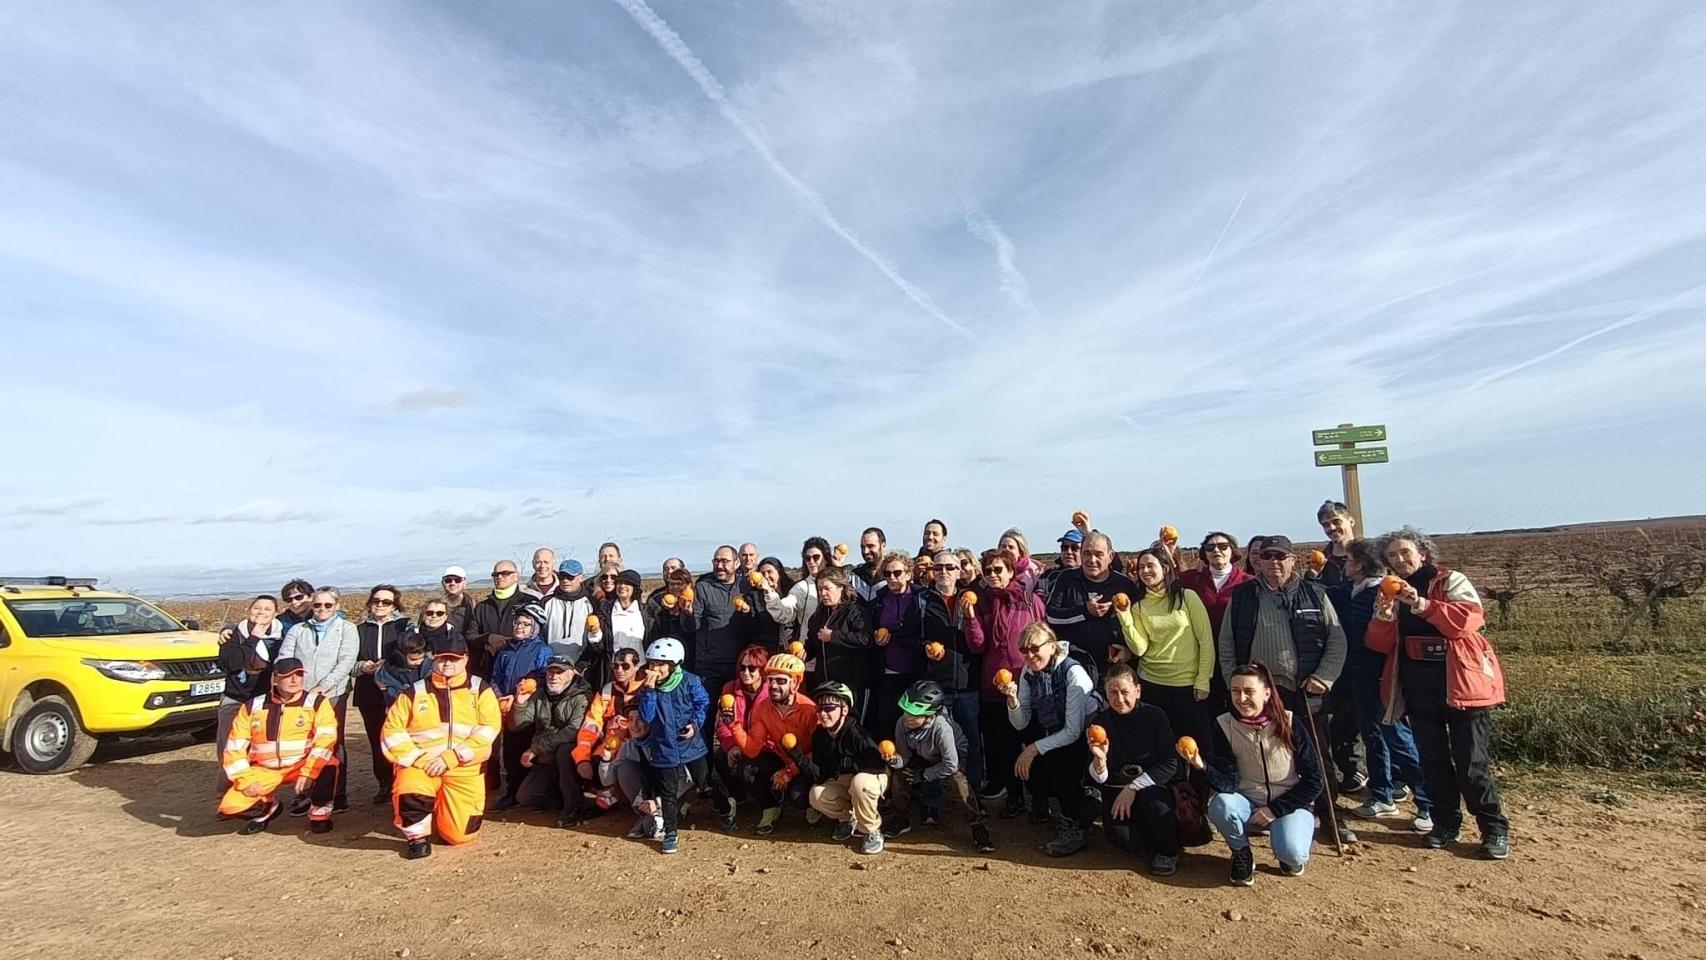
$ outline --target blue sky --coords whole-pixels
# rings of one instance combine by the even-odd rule
[[[870,522],[910,547],[927,516],[947,518],[953,542],[982,548],[1015,523],[1045,544],[1083,507],[1125,547],[1148,541],[1157,525],[1313,535],[1313,507],[1338,489],[1337,471],[1312,467],[1308,431],[1347,420],[1388,424],[1394,462],[1363,471],[1369,523],[1457,530],[1700,512],[1706,446],[1706,10],[1694,3],[1588,4],[841,2],[191,4],[8,3],[0,47],[0,395],[9,425],[0,494],[3,572],[89,574],[151,592],[276,587],[288,574],[347,584],[429,580],[449,561],[476,569],[544,542],[586,558],[609,536],[642,568],[678,553],[703,570],[716,543],[748,539],[788,557],[808,532],[851,541]]]

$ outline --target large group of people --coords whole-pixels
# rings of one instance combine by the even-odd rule
[[[254,835],[288,812],[324,833],[349,806],[346,713],[353,701],[367,737],[377,804],[389,804],[410,859],[475,839],[485,816],[520,808],[557,812],[563,828],[625,810],[635,817],[628,835],[676,854],[684,809],[700,803],[725,831],[742,830],[741,810],[757,809],[749,828],[768,836],[790,815],[872,855],[897,836],[959,819],[977,851],[994,851],[996,819],[1053,828],[1043,849],[1062,858],[1084,849],[1098,820],[1105,840],[1160,877],[1176,872],[1183,848],[1210,842],[1210,825],[1230,849],[1232,883],[1255,882],[1251,836],[1266,833],[1281,875],[1301,875],[1316,841],[1356,843],[1353,820],[1405,819],[1429,849],[1460,843],[1464,808],[1476,820],[1482,855],[1504,860],[1510,836],[1488,759],[1490,709],[1504,702],[1503,677],[1473,584],[1412,527],[1362,540],[1345,505],[1329,501],[1317,513],[1327,546],[1304,550],[1282,535],[1239,539],[1211,530],[1191,556],[1170,526],[1153,542],[1125,555],[1080,511],[1046,567],[1015,528],[982,553],[949,547],[946,523],[930,519],[917,550],[892,550],[881,528],[863,530],[855,564],[846,545],[807,537],[795,568],[749,544],[718,547],[701,576],[673,557],[651,592],[614,542],[601,545],[593,570],[543,547],[532,555],[528,579],[511,559],[493,564],[491,593],[475,601],[463,566],[450,566],[410,619],[395,585],[373,586],[359,623],[343,615],[339,591],[295,578],[220,633],[227,686],[219,714],[220,812]],[[1337,795],[1361,797],[1353,810],[1338,806]]]

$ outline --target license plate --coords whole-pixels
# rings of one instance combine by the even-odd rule
[[[193,683],[189,691],[190,697],[199,697],[219,693],[223,691],[225,684],[225,680],[213,680]]]

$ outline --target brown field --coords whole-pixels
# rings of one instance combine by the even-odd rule
[[[259,838],[239,837],[214,816],[214,748],[178,737],[107,744],[87,767],[59,778],[0,773],[0,839],[9,869],[0,881],[0,956],[10,957],[723,957],[1165,957],[1185,955],[1634,958],[1697,957],[1706,934],[1706,826],[1697,771],[1706,770],[1706,607],[1699,593],[1669,601],[1659,630],[1629,613],[1594,578],[1590,564],[1641,566],[1658,553],[1700,551],[1706,520],[1441,538],[1449,559],[1483,586],[1516,590],[1506,622],[1489,628],[1510,672],[1512,705],[1495,720],[1499,769],[1514,826],[1512,860],[1499,865],[1473,859],[1472,849],[1428,854],[1402,820],[1358,826],[1364,840],[1344,859],[1319,846],[1304,878],[1279,878],[1258,841],[1259,880],[1252,891],[1227,887],[1225,847],[1217,842],[1188,853],[1177,877],[1155,881],[1101,842],[1063,862],[1039,853],[1047,834],[1020,821],[996,823],[997,855],[975,855],[958,820],[896,839],[883,856],[863,859],[792,815],[771,839],[751,834],[757,811],[744,810],[735,836],[688,816],[678,857],[620,837],[630,820],[612,816],[571,831],[534,812],[491,820],[477,843],[406,863],[386,808],[365,804],[374,788],[365,752],[352,753],[354,809],[324,838],[287,819]],[[209,599],[168,606],[210,624],[236,615],[241,602]]]

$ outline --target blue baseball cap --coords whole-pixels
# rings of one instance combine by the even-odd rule
[[[1081,545],[1084,540],[1082,533],[1076,529],[1070,529],[1056,541],[1061,544],[1068,544]]]
[[[570,558],[561,561],[558,567],[558,573],[571,577],[577,577],[582,575],[584,571],[583,565],[578,560]]]

